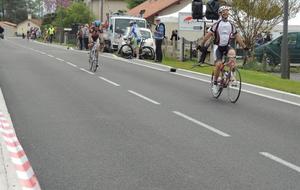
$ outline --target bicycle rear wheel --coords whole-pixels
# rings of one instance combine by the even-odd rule
[[[228,92],[228,97],[231,103],[236,103],[239,98],[241,92],[242,82],[240,73],[238,69],[236,67],[235,71],[232,71],[230,75],[230,78],[227,86]]]
[[[218,85],[217,85],[219,89],[218,90],[217,92],[214,92],[213,88],[214,82],[214,72],[212,72],[210,86],[210,90],[212,94],[213,97],[217,99],[221,94],[223,90],[223,88],[221,82],[223,80],[218,81]]]
[[[125,45],[122,45],[118,53],[122,56],[120,57],[127,58],[132,58],[133,56],[133,50],[131,46],[127,44],[123,44]]]

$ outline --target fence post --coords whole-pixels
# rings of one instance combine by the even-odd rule
[[[181,44],[180,49],[180,61],[184,61],[184,37],[182,37],[180,43]]]
[[[190,45],[190,60],[192,60],[193,54],[193,53],[192,50],[193,52],[192,48],[193,42],[191,40]]]
[[[68,32],[64,32],[64,44],[67,45],[68,39]]]
[[[177,58],[176,53],[177,47],[176,43],[177,45],[177,41],[173,38],[172,43],[172,57],[176,59]]]

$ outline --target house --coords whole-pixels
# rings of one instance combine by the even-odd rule
[[[106,20],[106,14],[109,14],[114,12],[118,12],[119,10],[123,11],[127,11],[127,2],[123,0],[83,0],[97,18],[101,20],[102,22]]]
[[[26,34],[30,29],[31,28],[36,28],[40,29],[40,28],[42,24],[42,20],[37,19],[33,19],[29,18],[30,19],[25,20],[17,25],[17,35],[22,35],[22,33]]]
[[[143,3],[139,5],[128,11],[128,15],[129,14],[133,16],[138,16],[141,10],[145,10],[145,12],[143,16],[146,19],[151,23],[154,23],[154,19],[157,17],[171,14],[180,10],[186,6],[191,3],[191,0],[148,0]]]
[[[128,11],[128,15],[136,16],[140,15],[140,10],[145,10],[143,17],[149,22],[153,24],[156,23],[154,22],[155,18],[160,17],[160,18],[165,15],[169,15],[173,13],[177,12],[185,7],[191,3],[191,0],[148,0],[143,3],[139,5]],[[178,18],[174,20],[176,21],[166,22],[163,23],[166,25],[166,35],[169,39],[172,33],[172,30],[178,30]]]
[[[6,21],[0,21],[0,25],[4,28],[4,36],[7,37],[11,37],[16,35],[17,27],[16,27],[17,25],[13,23]]]

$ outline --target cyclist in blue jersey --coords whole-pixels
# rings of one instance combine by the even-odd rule
[[[128,37],[132,39],[132,42],[134,50],[136,53],[136,58],[139,58],[139,47],[141,40],[141,36],[138,25],[137,25],[136,21],[132,20],[134,21],[130,21],[129,26],[130,24],[130,30],[128,36]]]

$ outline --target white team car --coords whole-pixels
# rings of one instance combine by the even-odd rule
[[[144,39],[144,46],[148,46],[153,48],[153,49],[155,53],[155,41],[153,37],[153,35],[150,29],[146,28],[139,28],[139,30],[143,39]],[[119,48],[124,44],[126,43],[127,36],[128,36],[130,31],[130,27],[127,27],[126,31],[124,36],[122,36],[119,44]]]

